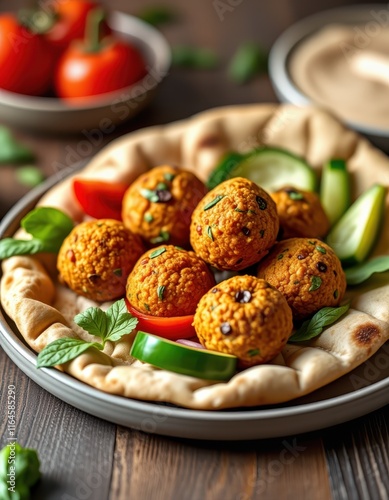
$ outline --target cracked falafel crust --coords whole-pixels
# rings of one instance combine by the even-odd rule
[[[122,217],[124,225],[140,236],[151,245],[158,245],[162,243],[172,244],[189,248],[189,229],[192,212],[207,191],[205,184],[192,173],[182,168],[166,165],[155,167],[137,178],[127,190],[124,196],[122,207]]]
[[[278,234],[279,222],[275,203],[267,192],[253,182],[244,178],[236,177],[220,184],[206,195],[200,202],[193,212],[190,230],[190,242],[195,252],[209,264],[219,269],[237,271],[244,269],[260,261],[267,253],[269,249],[274,243]]]
[[[99,302],[108,301],[124,296],[127,277],[136,262],[145,250],[140,237],[130,232],[121,222],[110,219],[95,220],[83,222],[77,225],[65,239],[60,249],[57,260],[57,266],[59,273],[59,280],[78,294]]]
[[[238,356],[242,368],[264,363],[274,358],[282,349],[286,343],[292,331],[292,312],[283,295],[264,280],[248,275],[235,276],[218,284],[202,297],[198,305],[194,318],[194,325],[201,344],[208,349]]]
[[[292,238],[281,241],[274,245],[269,254],[260,264],[258,270],[258,277],[263,278],[280,291],[285,297],[293,312],[294,320],[306,319],[323,307],[337,307],[342,300],[346,290],[346,278],[339,259],[331,248],[326,244],[318,239],[302,238]]]
[[[330,226],[328,218],[321,204],[319,196],[313,192],[300,190],[290,186],[288,186],[271,193],[271,197],[275,201],[280,222],[280,234],[282,239],[286,239],[294,237],[299,237],[320,238],[326,235],[329,230]]]
[[[133,307],[144,313],[156,316],[169,317],[190,315],[194,313],[199,300],[215,283],[214,277],[204,261],[192,251],[188,251],[171,245],[165,245],[148,251],[139,259],[128,278],[126,290],[127,299]]]

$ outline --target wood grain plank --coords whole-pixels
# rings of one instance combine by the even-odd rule
[[[329,470],[331,487],[334,500],[353,499],[357,500],[374,499],[388,500],[389,496],[389,405],[367,416],[337,427],[326,432],[323,438]]]
[[[70,500],[81,499],[106,500],[110,486],[113,450],[115,441],[115,425],[91,416],[72,407],[46,392],[20,371],[0,348],[0,370],[1,390],[0,401],[2,412],[6,409],[6,390],[9,384],[16,386],[16,436],[21,445],[37,449],[41,464],[42,479],[34,489],[34,499]],[[5,446],[8,435],[5,418],[0,418],[1,446]]]
[[[146,434],[119,427],[117,432],[111,493],[110,500],[130,498],[198,499],[218,499],[247,500],[259,498],[270,499],[277,498],[294,499],[298,491],[300,498],[309,498],[313,500],[325,500],[331,498],[323,447],[319,438],[306,440],[294,438],[238,443],[181,440]]]

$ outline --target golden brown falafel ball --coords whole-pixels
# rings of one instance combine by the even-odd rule
[[[275,204],[269,194],[253,182],[244,178],[237,177],[226,181],[220,184],[206,195],[200,202],[194,211],[191,224],[190,237],[191,244],[196,253],[211,265],[219,269],[236,271],[244,269],[260,260],[274,243],[276,239],[279,227],[279,223]]]
[[[125,288],[127,277],[135,263],[145,250],[140,237],[132,233],[119,221],[108,219],[101,219],[81,223],[74,228],[64,241],[58,254],[57,265],[59,273],[59,279],[77,293],[90,299],[102,302],[115,299],[125,295]]]
[[[213,275],[203,260],[194,253],[171,245],[157,247],[148,251],[139,259],[128,278],[126,291],[127,298],[133,307],[144,313],[156,316],[168,317],[189,315],[194,313],[199,300],[215,283]]]
[[[293,312],[294,319],[299,320],[309,317],[323,307],[334,307],[339,305],[344,295],[346,288],[346,278],[339,259],[328,245],[317,239],[291,238],[277,243],[266,258],[259,264],[258,277],[265,279],[285,296],[287,301]]]
[[[280,222],[280,235],[282,239],[294,237],[299,237],[320,238],[326,235],[330,226],[328,218],[321,204],[319,196],[316,193],[297,189],[293,187],[284,187],[270,194],[274,201],[275,201]]]
[[[266,362],[275,357],[282,349],[286,343],[292,331],[292,312],[283,295],[265,281],[249,275],[235,276],[218,284],[202,297],[198,305],[194,318],[194,326],[200,342],[208,349],[235,355],[239,358],[241,367],[246,367]]]
[[[206,186],[192,173],[181,168],[165,165],[152,169],[139,177],[133,182],[124,195],[122,210],[123,224],[132,231],[140,236],[151,245],[156,245],[164,242],[185,247],[189,247],[189,229],[192,212],[200,200],[207,192]]]

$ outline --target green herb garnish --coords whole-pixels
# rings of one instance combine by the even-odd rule
[[[165,172],[163,176],[168,182],[172,182],[175,177],[175,174],[174,174],[170,172]]]
[[[347,283],[349,285],[356,285],[361,283],[365,281],[371,277],[375,273],[381,273],[389,270],[389,256],[379,256],[369,260],[365,262],[352,267],[347,268],[345,271]]]
[[[153,221],[154,219],[155,218],[151,215],[153,214],[147,213],[144,216],[144,220],[149,223]]]
[[[41,170],[35,166],[31,165],[28,165],[17,168],[16,173],[16,177],[19,183],[28,187],[34,187],[42,183],[44,176]]]
[[[319,245],[315,245],[317,246],[315,247],[317,251],[322,252],[320,253],[325,254],[327,253],[325,248]]]
[[[350,304],[339,307],[325,307],[321,309],[309,320],[304,321],[300,328],[289,338],[288,342],[301,342],[309,340],[319,335],[323,331],[324,327],[328,326],[332,324],[348,311]]]
[[[47,345],[39,354],[37,360],[37,368],[49,367],[65,363],[75,358],[89,348],[95,348],[103,351],[106,341],[117,342],[123,335],[131,333],[138,323],[138,319],[128,313],[124,299],[117,301],[105,312],[97,307],[91,307],[74,317],[74,322],[89,333],[102,339],[102,343],[86,341],[82,339],[65,337],[56,340]]]
[[[253,350],[249,350],[247,353],[248,356],[252,357],[257,355],[260,354],[260,350],[258,349],[251,349]]]
[[[0,259],[4,259],[16,255],[34,254],[41,252],[58,253],[63,241],[73,228],[74,224],[71,218],[61,211],[55,208],[49,207],[38,207],[27,214],[21,221],[21,225],[24,230],[32,236],[32,239],[26,240],[20,240],[12,238],[6,238],[0,241]]]
[[[160,300],[163,300],[164,296],[165,288],[167,288],[163,285],[161,285],[157,287],[157,295]]]
[[[14,164],[33,161],[35,157],[32,151],[15,139],[13,135],[9,129],[4,126],[0,126],[0,164]]]
[[[163,6],[154,6],[146,8],[137,15],[138,18],[154,26],[158,26],[159,25],[168,23],[175,20],[176,16],[174,12],[170,8]]]
[[[222,200],[220,199],[223,199],[225,195],[217,195],[214,199],[204,206],[203,210],[206,211],[213,207],[214,206]]]
[[[158,202],[159,200],[158,194],[157,194],[155,190],[145,189],[147,188],[141,188],[140,191],[140,193],[143,197],[152,202]]]
[[[216,67],[218,63],[218,58],[215,52],[208,49],[200,48],[195,47],[186,45],[178,46],[172,48],[172,65],[174,66],[191,68],[204,69],[211,69]]]
[[[158,236],[155,237],[150,239],[150,241],[153,245],[154,244],[160,243],[168,241],[170,237],[170,233],[169,232],[165,230],[161,230]]]
[[[322,279],[318,276],[312,276],[311,279],[311,285],[309,289],[310,293],[311,291],[315,291],[320,288],[320,287],[322,283]]]
[[[167,251],[165,247],[162,247],[155,250],[149,255],[150,259],[156,258],[157,257]]]
[[[36,450],[22,447],[19,443],[11,441],[0,451],[0,498],[3,500],[10,500],[14,499],[27,500],[30,496],[30,490],[40,478],[40,462]]]
[[[213,232],[212,233],[212,228],[211,226],[207,226],[207,234],[209,238],[213,241],[214,241]]]
[[[267,55],[263,48],[261,48],[258,44],[247,42],[238,47],[228,67],[228,73],[230,78],[235,82],[239,84],[242,84],[247,82],[255,76],[267,72]]]

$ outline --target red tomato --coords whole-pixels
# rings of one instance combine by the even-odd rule
[[[0,16],[0,87],[7,90],[18,93],[32,95],[43,95],[50,87],[54,61],[54,54],[42,36],[38,34],[34,34],[29,31],[19,23],[14,15],[10,14],[5,14]]]
[[[60,1],[51,1],[47,2],[47,7],[50,8],[52,3],[53,12],[55,19],[54,25],[45,33],[46,39],[55,47],[62,50],[66,49],[73,40],[80,39],[84,37],[86,22],[88,13],[100,5],[97,1],[71,0],[62,0]],[[111,31],[105,23],[103,30],[106,35]]]
[[[100,40],[100,27],[105,15],[100,8],[90,12],[87,20],[86,35],[83,42],[72,44],[64,53],[58,64],[55,79],[55,86],[56,92],[59,97],[71,99],[76,98],[93,96],[117,90],[130,85],[141,79],[146,74],[145,63],[141,54],[135,47],[124,41],[109,37]]]
[[[139,311],[132,306],[126,298],[126,303],[128,312],[138,319],[137,329],[142,331],[160,336],[170,340],[186,339],[195,337],[196,333],[194,327],[192,326],[194,315],[171,317],[160,317],[147,315]]]
[[[73,184],[74,193],[78,201],[86,214],[98,219],[105,218],[111,218],[117,220],[121,220],[121,213],[122,201],[124,194],[129,185],[122,183],[112,183],[83,179],[74,179]]]
[[[99,95],[126,87],[140,80],[146,73],[143,59],[138,51],[133,47],[121,41],[109,41],[99,52],[91,53],[86,52],[81,48],[75,45],[66,51],[58,65],[55,77],[55,88],[58,96],[64,98],[75,98]]]

